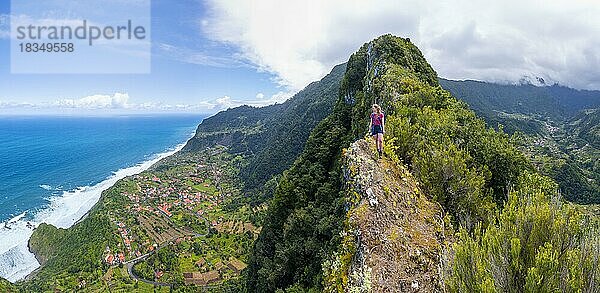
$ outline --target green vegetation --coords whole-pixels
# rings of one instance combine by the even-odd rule
[[[340,190],[343,178],[340,169],[340,155],[343,148],[356,139],[365,135],[371,103],[378,102],[387,114],[386,123],[387,136],[386,154],[397,161],[406,163],[427,195],[440,203],[451,219],[452,223],[462,231],[456,249],[462,247],[469,237],[476,237],[489,227],[516,225],[514,217],[496,217],[497,211],[507,203],[507,209],[524,209],[532,213],[531,217],[544,217],[542,211],[526,207],[532,200],[527,198],[533,187],[527,189],[522,177],[534,171],[533,166],[514,144],[511,138],[500,129],[496,131],[487,127],[484,120],[477,117],[466,104],[457,100],[438,85],[436,75],[417,48],[405,39],[385,35],[363,46],[351,56],[340,89],[340,97],[332,113],[313,130],[301,155],[281,179],[269,208],[261,234],[256,242],[248,276],[248,291],[273,292],[279,290],[290,292],[309,290],[319,291],[323,289],[322,263],[341,246],[340,232],[344,218],[344,193]],[[543,260],[544,255],[555,253],[551,245],[559,245],[548,240],[531,237],[523,240],[520,247],[513,247],[511,253],[534,255],[518,265],[526,271],[535,266],[531,260],[538,256],[540,266],[546,261],[557,262],[551,257]],[[538,286],[553,272],[539,268],[527,276]],[[582,264],[573,251],[568,268],[591,268],[586,264]],[[525,282],[509,284],[509,292],[520,292],[524,290]],[[500,252],[493,251],[480,257],[489,259],[500,257]],[[453,280],[448,278],[448,288],[463,291]],[[576,242],[569,249],[583,252],[582,242]],[[452,275],[455,279],[468,278],[460,269]],[[505,269],[492,266],[491,270],[500,270],[499,274],[508,274]],[[551,204],[544,212],[559,213]],[[566,247],[554,246],[561,252],[567,251]],[[592,276],[597,273],[597,267],[591,267]],[[478,251],[465,249],[466,253],[474,253]],[[541,246],[546,250],[538,255]],[[555,197],[551,202],[560,202]],[[559,278],[557,282],[563,284],[563,280]]]
[[[487,119],[492,119],[500,113],[517,113],[537,117],[548,117],[555,121],[560,121],[568,119],[585,109],[596,108],[600,107],[600,91],[577,90],[557,85],[539,87],[529,84],[510,85],[489,83],[469,80],[459,81],[440,79],[440,83],[444,89],[448,90],[456,97],[466,102],[480,115]],[[519,124],[515,123],[510,125],[516,127],[512,130],[523,130]]]
[[[271,198],[275,186],[279,175],[291,165],[303,149],[306,141],[313,128],[331,112],[337,98],[340,80],[345,70],[345,63],[333,68],[331,72],[318,82],[314,82],[283,103],[259,108],[247,106],[241,106],[221,112],[204,120],[198,127],[195,137],[189,141],[184,150],[202,150],[207,147],[218,145],[227,146],[229,154],[238,155],[234,164],[239,164],[240,171],[238,175],[244,184],[244,191],[253,194],[253,200],[258,204]]]
[[[447,90],[466,102],[493,127],[501,127],[509,133],[517,133],[519,149],[525,153],[540,172],[555,179],[559,185],[563,196],[570,201],[581,203],[600,203],[600,167],[598,159],[600,155],[600,100],[600,91],[576,90],[556,85],[543,87],[537,87],[529,84],[517,85],[503,85],[474,81],[453,81],[441,79],[440,83]]]
[[[251,260],[248,283],[248,290],[252,292],[271,292],[278,288],[286,288],[296,283],[303,287],[318,287],[320,284],[322,259],[335,249],[338,241],[336,237],[341,228],[340,221],[343,214],[343,206],[338,196],[341,176],[338,158],[348,129],[339,124],[347,118],[336,111],[317,126],[307,142],[305,150],[291,168],[284,173],[274,197],[270,204],[261,234],[255,244],[254,254]]]
[[[3,292],[11,293],[14,292],[18,292],[18,290],[16,286],[9,282],[9,281],[2,278],[0,278],[0,291]]]
[[[103,252],[106,246],[116,246],[119,237],[115,233],[116,228],[111,224],[107,216],[96,209],[91,211],[87,218],[69,229],[58,229],[52,226],[44,224],[40,225],[32,236],[30,242],[31,249],[35,252],[39,252],[41,258],[46,262],[31,281],[18,283],[25,291],[42,292],[56,290],[66,291],[78,287],[83,282],[92,283],[102,278],[107,267],[103,262]]]
[[[458,203],[451,212],[465,222],[474,221],[486,213],[474,210],[494,206],[484,196],[494,194],[501,200],[503,187],[514,176],[512,171],[525,165],[523,158],[516,155],[513,167],[506,168],[497,162],[518,153],[514,148],[510,148],[506,138],[484,128],[485,124],[449,95],[438,87],[435,73],[427,63],[416,47],[406,40],[387,35],[365,45],[356,53],[351,56],[340,89],[340,99],[333,113],[317,126],[311,135],[301,156],[284,175],[271,203],[263,231],[256,244],[249,274],[249,290],[270,291],[296,286],[321,290],[321,264],[326,256],[331,254],[341,242],[338,236],[343,218],[343,195],[341,191],[340,156],[341,150],[353,140],[364,135],[371,104],[376,101],[382,104],[387,114],[388,133],[392,133],[391,137],[398,137],[390,147],[397,156],[410,160],[424,152],[435,153],[444,146],[455,141],[465,141],[460,150],[455,149],[457,164],[465,167],[458,169],[447,168],[451,174],[432,174],[458,179],[472,177],[475,183],[456,181],[455,190],[441,188],[438,199],[443,203]],[[432,172],[417,172],[429,191],[440,189],[434,184],[451,185],[426,176]],[[480,161],[490,163],[484,170],[496,176],[479,177],[470,174],[485,167],[475,165]],[[416,168],[424,170],[426,163],[438,158],[428,156],[416,162]],[[475,139],[487,138],[498,145],[481,146]],[[469,133],[471,123],[478,126],[479,132]],[[468,156],[465,147],[472,147],[474,155]],[[460,184],[473,184],[471,190]],[[438,144],[429,144],[437,140]]]
[[[384,74],[383,81],[390,81],[383,88],[397,90],[387,95],[399,95],[398,101],[389,104],[388,125],[388,141],[395,154],[410,165],[414,174],[423,185],[425,192],[436,200],[461,224],[471,229],[475,223],[485,219],[493,209],[494,203],[501,204],[506,198],[506,187],[516,182],[519,173],[531,167],[523,155],[509,142],[509,138],[506,134],[486,128],[484,121],[480,119],[462,103],[453,98],[439,87],[435,88],[421,82],[410,75],[398,78],[399,74],[393,69]]]
[[[600,281],[600,231],[596,223],[584,218],[573,206],[562,202],[557,191],[557,186],[551,179],[536,174],[524,173],[514,190],[510,192],[509,198],[502,211],[485,230],[480,225],[472,235],[463,229],[459,234],[459,241],[454,247],[455,254],[447,283],[451,292],[597,292]]]
[[[571,119],[568,127],[569,131],[573,133],[574,137],[576,137],[588,143],[597,149],[600,149],[600,108],[596,109],[583,111]]]
[[[200,152],[190,152],[177,154],[161,161],[145,172],[119,180],[115,185],[104,192],[100,200],[86,217],[69,229],[61,229],[45,223],[36,228],[30,242],[30,247],[43,265],[30,280],[18,282],[15,288],[27,292],[72,291],[126,291],[147,292],[156,289],[162,292],[172,290],[184,292],[205,287],[216,292],[240,287],[240,274],[247,261],[254,240],[259,232],[264,206],[250,207],[248,198],[243,196],[240,190],[241,183],[236,179],[239,171],[230,163],[236,161],[222,148],[216,147]],[[187,285],[193,281],[184,279],[184,273],[202,273],[211,271],[216,277],[199,286]],[[131,265],[134,276],[130,275],[126,269]],[[236,270],[231,269],[231,261],[238,265]],[[145,282],[158,282],[153,285]]]

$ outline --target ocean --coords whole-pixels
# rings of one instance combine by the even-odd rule
[[[64,228],[70,227],[88,211],[98,200],[102,191],[113,185],[118,179],[143,171],[160,159],[179,150],[192,135],[203,116],[172,115],[168,116],[63,117],[0,117],[0,276],[12,281],[20,280],[39,266],[34,256],[28,251],[27,242],[32,233],[31,227],[43,222]]]

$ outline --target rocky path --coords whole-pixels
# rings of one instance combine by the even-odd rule
[[[358,140],[344,154],[344,167],[349,206],[347,232],[355,237],[356,250],[350,268],[349,277],[349,287],[360,288],[373,292],[442,292],[440,282],[442,246],[445,240],[445,232],[441,207],[422,193],[417,183],[406,167],[387,158],[378,159],[373,145],[365,140]]]

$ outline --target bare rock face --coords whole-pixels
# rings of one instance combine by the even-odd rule
[[[386,158],[378,159],[374,147],[370,141],[358,140],[344,154],[344,165],[347,199],[347,221],[342,236],[344,240],[336,261],[329,262],[325,270],[326,276],[326,291],[365,292],[442,292],[441,275],[441,262],[446,240],[442,209],[438,204],[428,199],[421,191],[417,183],[405,166]],[[336,269],[339,277],[332,277]]]

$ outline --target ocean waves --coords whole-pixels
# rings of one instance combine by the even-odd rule
[[[79,187],[69,191],[64,191],[59,195],[50,197],[48,207],[35,211],[25,212],[5,222],[0,224],[0,275],[12,282],[22,279],[40,266],[34,255],[29,251],[27,243],[33,232],[33,228],[42,223],[47,223],[62,228],[70,227],[83,217],[99,200],[103,191],[115,184],[120,179],[142,172],[160,160],[175,153],[183,148],[184,143],[168,151],[155,155],[151,159],[130,167],[118,170],[100,183],[90,186]],[[46,184],[42,184],[38,186],[45,190],[61,190]]]

